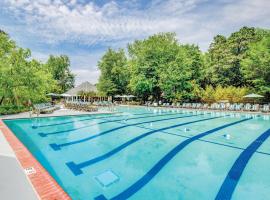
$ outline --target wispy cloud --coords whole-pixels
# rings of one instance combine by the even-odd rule
[[[125,47],[126,43],[131,42],[135,39],[143,38],[158,32],[176,32],[179,41],[183,43],[194,43],[199,45],[203,50],[207,49],[214,35],[219,34],[223,34],[227,35],[243,26],[250,26],[270,28],[270,0],[217,0],[112,0],[105,1],[75,0],[4,0],[0,2],[0,11],[15,20],[2,26],[6,29],[10,30],[19,43],[25,46],[30,46],[33,51],[32,55],[44,60],[48,54],[55,53],[59,54],[63,53],[68,54],[71,58],[72,68],[74,72],[78,74],[77,79],[77,83],[84,81],[88,78],[96,82],[98,77],[97,62],[106,48],[110,46],[114,48]],[[67,43],[73,47],[63,48]]]
[[[161,31],[165,28],[168,31],[176,31],[178,27],[186,24],[188,20],[181,20],[180,15],[195,7],[203,0],[182,0],[154,1],[145,9],[141,10],[136,7],[123,7],[127,4],[120,4],[114,1],[110,1],[102,6],[98,6],[92,2],[84,3],[84,4],[76,2],[76,0],[66,1],[50,1],[52,0],[41,1],[21,0],[23,1],[11,0],[5,0],[7,9],[23,21],[31,28],[28,30],[34,33],[39,32],[47,42],[59,42],[67,40],[80,42],[89,45],[94,45],[101,42],[109,42],[121,40],[128,40],[132,38],[141,37]]]
[[[202,32],[203,37],[207,32],[215,33],[229,27],[223,26],[236,26],[248,24],[269,25],[269,16],[270,4],[269,0],[240,0],[236,1],[226,0],[213,1],[207,0],[160,0],[144,1],[145,5],[143,9],[137,5],[139,1],[134,0],[130,1],[109,1],[102,5],[97,5],[91,1],[83,3],[81,1],[73,0],[4,0],[4,7],[21,21],[26,24],[28,31],[32,34],[38,33],[43,40],[48,43],[74,42],[90,46],[97,45],[109,45],[120,42],[129,41],[135,38],[141,38],[162,31],[169,31],[176,32],[184,42],[203,43],[203,39],[197,36]]]

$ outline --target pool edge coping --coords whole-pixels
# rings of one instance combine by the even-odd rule
[[[67,117],[65,116],[70,117],[77,116],[94,115],[99,115],[114,114],[123,113],[121,112],[113,112],[109,111],[111,112],[103,112],[83,113],[70,114],[58,115],[46,115],[46,113],[43,117],[43,114],[39,115],[38,117],[36,116],[32,116],[32,118],[41,118],[58,117]],[[7,118],[6,115],[0,115],[0,120],[10,120],[23,119],[27,119],[31,118],[29,116],[25,117],[16,117],[15,115],[19,114],[21,113],[16,113],[18,114],[14,114],[14,116],[10,117]],[[26,112],[24,113],[29,113],[27,112]]]
[[[26,174],[26,176],[33,188],[37,195],[38,199],[45,199],[52,200],[50,199],[65,200],[71,200],[71,198],[64,190],[49,173],[38,161],[24,145],[7,126],[0,118],[0,129],[4,136],[14,153],[19,163],[23,170],[30,167],[34,167],[36,172],[33,174]]]

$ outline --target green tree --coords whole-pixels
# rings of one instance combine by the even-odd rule
[[[6,34],[7,36],[7,33],[0,29],[0,34]]]
[[[123,94],[127,92],[127,87],[129,79],[129,74],[127,64],[127,59],[125,53],[123,49],[119,49],[118,51],[112,50],[114,49],[109,48],[98,63],[98,66],[101,72],[97,86],[98,89],[101,94],[108,96],[112,96],[120,94]]]
[[[184,101],[189,100],[194,100],[198,99],[198,92],[200,88],[202,74],[203,60],[202,55],[198,47],[193,45],[179,45],[177,54],[175,55],[175,59],[171,62],[163,66],[159,73],[160,80],[159,84],[165,98],[172,101],[175,100],[180,100]]]
[[[68,57],[69,56],[64,55],[56,56],[50,55],[50,56],[46,64],[47,67],[53,76],[53,77],[57,82],[58,87],[55,92],[62,93],[63,93],[70,89],[74,87],[75,77],[75,75],[71,73],[70,68],[70,61]]]
[[[216,36],[210,46],[208,55],[210,63],[209,64],[206,71],[207,71],[206,75],[209,83],[215,86],[219,85],[226,86],[232,85],[235,86],[241,86],[245,85],[245,80],[241,70],[241,61],[246,57],[246,53],[249,48],[249,45],[260,40],[262,35],[254,28],[244,27],[238,31],[233,33],[227,38],[223,36],[219,35]]]
[[[248,85],[255,88],[256,91],[265,95],[267,100],[269,101],[270,99],[270,31],[267,32],[269,33],[264,34],[264,38],[260,41],[251,45],[250,46],[249,50],[248,50],[246,58],[242,60],[242,73],[243,73]]]
[[[0,94],[0,105],[23,105],[30,100],[33,102],[37,102],[46,99],[46,92],[55,86],[55,83],[51,75],[42,64],[35,60],[31,60],[31,54],[30,50],[17,47],[14,41],[10,40],[9,36],[4,33],[0,33]]]
[[[187,100],[196,99],[195,91],[198,91],[202,82],[202,75],[203,61],[202,54],[198,47],[194,45],[179,45],[174,33],[161,33],[151,36],[144,40],[136,41],[132,44],[129,47],[131,79],[129,85],[132,91],[138,96],[145,100],[152,96],[155,101],[160,100],[161,96],[166,99],[172,101],[176,99]]]
[[[149,96],[152,96],[154,100],[159,100],[161,96],[162,92],[160,85],[160,72],[169,65],[173,65],[175,61],[176,56],[179,50],[177,42],[175,38],[175,34],[171,33],[162,33],[151,36],[144,40],[138,40],[128,46],[129,55],[131,60],[130,61],[130,66],[131,78],[129,86],[133,92],[144,100],[147,100]]]

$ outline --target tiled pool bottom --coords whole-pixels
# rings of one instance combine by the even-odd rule
[[[44,118],[37,120],[22,119],[18,120],[10,120],[4,121],[73,199],[223,199],[267,199],[270,190],[269,185],[270,179],[268,167],[270,163],[269,133],[270,121],[262,116],[234,115],[223,113],[193,112],[182,110],[170,110],[147,108],[118,108],[122,114],[50,118]]]

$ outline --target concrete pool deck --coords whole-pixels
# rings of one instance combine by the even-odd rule
[[[28,112],[11,115],[0,116],[0,186],[0,199],[16,200],[20,199],[35,200],[39,199],[50,200],[67,200],[72,199],[67,194],[50,175],[17,138],[8,128],[3,122],[2,119],[29,118],[29,112]],[[60,116],[92,114],[101,114],[112,113],[108,111],[86,112],[64,109],[60,109],[51,114],[41,114],[40,117]]]
[[[15,154],[7,142],[1,130],[0,132],[0,181],[1,179],[0,186],[0,198],[3,199],[15,200],[20,199],[34,200],[38,199],[38,197],[30,182],[19,163],[15,155]]]

